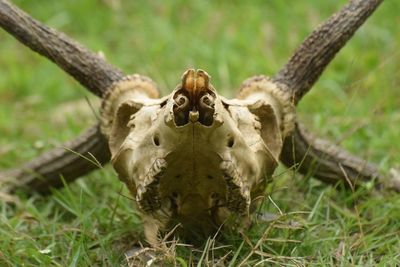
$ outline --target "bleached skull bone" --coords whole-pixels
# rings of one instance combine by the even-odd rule
[[[183,74],[182,81],[169,96],[158,98],[156,85],[149,79],[138,75],[132,75],[112,86],[102,105],[102,131],[108,136],[113,165],[121,180],[126,183],[146,221],[155,224],[154,231],[171,229],[178,222],[184,227],[208,233],[217,228],[229,217],[235,216],[248,218],[258,199],[263,196],[266,183],[275,170],[282,146],[282,140],[293,127],[294,109],[287,96],[265,77],[255,77],[245,82],[238,99],[229,100],[219,95],[210,83],[210,76],[204,71],[190,69]]]

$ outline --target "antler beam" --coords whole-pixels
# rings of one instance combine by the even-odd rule
[[[309,133],[301,124],[297,123],[295,132],[292,137],[288,137],[282,151],[281,160],[286,166],[293,166],[299,164],[296,169],[305,174],[310,174],[325,182],[332,184],[336,184],[340,180],[345,181],[346,186],[353,187],[360,182],[370,181],[375,178],[381,179],[382,178],[376,166],[349,153],[343,149],[326,140],[320,139]]]
[[[100,97],[113,82],[121,79],[124,75],[122,71],[108,63],[102,58],[66,36],[42,24],[25,13],[12,4],[5,0],[0,0],[0,26],[29,48],[52,61],[69,74],[86,88]]]
[[[352,0],[339,11],[333,15],[324,23],[310,34],[295,52],[288,62],[278,73],[275,77],[273,81],[283,84],[285,88],[293,94],[293,101],[297,104],[304,95],[309,91],[339,50],[343,47],[356,31],[376,9],[384,0]]]
[[[107,142],[101,133],[98,124],[85,132],[74,140],[65,143],[52,150],[48,151],[37,158],[22,166],[17,169],[10,170],[4,173],[0,173],[0,177],[1,187],[3,191],[12,191],[16,188],[26,188],[26,192],[33,191],[44,193],[48,193],[53,186],[55,188],[63,186],[62,176],[65,182],[70,182],[98,168],[102,165],[107,163],[110,159],[110,154]]]
[[[400,192],[400,174],[397,169],[392,169],[388,175],[383,175],[380,171],[377,165],[360,158],[352,154],[328,140],[319,138],[305,129],[305,127],[298,122],[292,135],[287,137],[284,142],[280,158],[283,164],[290,168],[291,166],[304,175],[310,175],[324,182],[331,184],[335,184],[342,182],[347,187],[353,189],[363,182],[371,181],[375,179],[377,183],[378,188],[388,188]]]

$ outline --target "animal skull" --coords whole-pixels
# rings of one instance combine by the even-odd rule
[[[245,82],[237,99],[229,100],[219,95],[210,82],[210,77],[205,71],[189,69],[183,74],[181,82],[169,96],[157,99],[157,87],[150,79],[137,75],[131,76],[113,85],[103,102],[102,115],[102,130],[108,138],[112,157],[112,163],[120,178],[125,183],[134,197],[144,220],[146,237],[151,244],[156,242],[158,232],[172,229],[177,223],[181,224],[185,232],[203,233],[209,235],[227,221],[248,221],[250,215],[257,205],[257,200],[263,195],[266,184],[270,179],[277,165],[283,140],[293,127],[294,117],[294,106],[287,95],[265,77],[256,77]]]
[[[180,84],[169,96],[159,99],[157,87],[150,79],[139,75],[125,76],[124,72],[70,38],[42,24],[6,0],[0,0],[0,26],[28,47],[52,61],[90,91],[103,99],[101,128],[95,125],[76,138],[16,168],[0,172],[0,192],[11,192],[20,187],[44,193],[49,192],[52,187],[60,187],[108,162],[112,153],[112,162],[121,180],[125,182],[136,199],[144,220],[147,239],[152,243],[156,243],[158,232],[170,229],[178,222],[186,228],[201,232],[212,232],[220,224],[227,224],[227,219],[233,217],[233,221],[247,221],[275,168],[278,157],[288,167],[295,165],[300,173],[309,174],[311,170],[314,177],[332,184],[342,182],[352,188],[361,182],[376,181],[378,185],[400,191],[400,172],[394,169],[387,175],[380,172],[378,166],[355,156],[327,140],[321,140],[304,129],[299,122],[294,123],[294,107],[313,86],[333,58],[371,14],[376,10],[383,0],[349,0],[347,4],[318,27],[307,37],[281,69],[270,79],[263,76],[254,77],[244,82],[237,99],[229,100],[219,96],[209,82],[209,76],[203,71],[190,70],[185,73]],[[97,165],[86,157],[95,157]]]

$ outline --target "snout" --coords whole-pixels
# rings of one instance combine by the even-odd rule
[[[209,82],[210,76],[205,72],[201,70],[196,70],[190,69],[183,74],[181,85],[175,93],[173,99],[174,99],[173,112],[175,124],[178,126],[183,126],[190,122],[193,123],[198,122],[206,126],[212,125],[215,111],[215,94],[213,89]]]

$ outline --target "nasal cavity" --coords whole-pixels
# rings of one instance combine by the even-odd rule
[[[188,97],[184,92],[179,93],[179,91],[174,97],[174,103],[173,107],[174,119],[176,125],[178,126],[182,126],[188,123],[189,121],[189,113],[191,109],[190,101]]]
[[[174,121],[177,126],[182,126],[190,122],[194,123],[198,122],[206,126],[210,126],[213,122],[213,118],[215,111],[215,95],[210,84],[210,76],[203,70],[188,69],[182,76],[182,82],[179,89],[178,89],[173,97],[174,101],[173,109],[174,115]]]
[[[208,93],[206,93],[200,98],[198,103],[197,108],[199,112],[199,122],[204,125],[206,126],[210,126],[212,125],[215,111],[215,98],[212,94]]]

